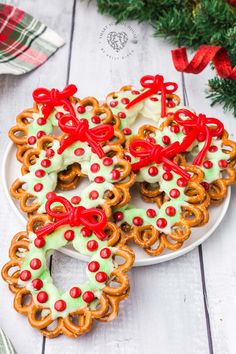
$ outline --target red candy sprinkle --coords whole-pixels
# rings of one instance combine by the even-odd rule
[[[103,248],[100,252],[100,254],[101,258],[105,259],[109,258],[111,254],[111,250],[108,248]]]
[[[207,160],[208,161],[204,161],[203,166],[204,168],[208,169],[212,168],[213,164],[211,161]]]
[[[46,123],[46,119],[42,117],[41,117],[37,119],[37,124],[40,125],[45,125]]]
[[[170,142],[170,138],[167,136],[163,136],[162,139],[163,144],[168,145]]]
[[[156,216],[156,211],[155,210],[150,208],[151,209],[147,209],[146,213],[148,217],[153,218]]]
[[[122,220],[124,217],[124,216],[123,212],[119,211],[118,211],[114,213],[113,216],[114,220],[118,222]]]
[[[91,119],[91,121],[95,124],[97,124],[101,123],[101,118],[98,116],[93,116]]]
[[[89,303],[93,301],[94,299],[94,294],[90,291],[86,291],[83,295],[82,297],[85,302]]]
[[[47,134],[43,131],[38,131],[37,136],[38,140],[39,139],[43,136]]]
[[[178,178],[177,181],[177,185],[180,187],[185,187],[187,183],[187,181],[183,178]]]
[[[55,115],[56,119],[59,120],[63,115],[63,113],[61,112],[57,112]]]
[[[143,219],[141,217],[135,216],[137,217],[134,217],[132,221],[135,226],[141,226],[143,223]]]
[[[87,242],[87,247],[89,251],[93,251],[97,250],[98,246],[98,242],[94,240],[91,240]]]
[[[94,200],[98,198],[99,194],[97,191],[94,190],[90,192],[89,195],[89,199]]]
[[[201,142],[205,141],[206,137],[204,133],[199,133],[197,139],[200,143]]]
[[[105,178],[101,176],[96,176],[98,177],[95,177],[94,181],[97,183],[103,183],[105,180]]]
[[[120,178],[120,171],[116,169],[115,169],[111,171],[112,179],[112,180],[116,180]]]
[[[210,187],[209,183],[205,182],[200,183],[202,184],[202,185],[206,191],[209,190]]]
[[[150,100],[154,102],[155,102],[159,101],[157,97],[150,97]]]
[[[54,156],[55,155],[55,151],[53,149],[49,148],[46,150],[46,152],[45,156],[48,158],[50,158]]]
[[[74,238],[75,234],[73,230],[67,230],[64,234],[64,238],[68,241],[72,241]]]
[[[48,299],[48,294],[44,291],[42,291],[38,293],[37,297],[37,301],[40,303],[45,303]]]
[[[154,166],[151,166],[150,168],[149,166],[148,173],[151,177],[152,175],[152,177],[157,175],[158,173],[158,168]]]
[[[105,159],[104,157],[103,164],[104,166],[108,166],[112,165],[113,161],[112,158],[108,157],[106,157]]]
[[[40,290],[43,286],[43,281],[41,279],[37,278],[36,278],[32,281],[32,285],[35,290]]]
[[[171,189],[170,193],[169,193],[172,198],[178,198],[180,194],[179,190],[174,188],[172,189]]]
[[[118,101],[111,101],[110,103],[110,107],[114,108],[115,107],[118,105]]]
[[[71,201],[72,203],[77,205],[78,204],[80,203],[81,199],[81,197],[77,196],[73,196],[71,199]]]
[[[185,135],[189,134],[190,130],[189,128],[185,127],[183,127],[182,131],[184,135]]]
[[[96,261],[93,261],[88,264],[88,268],[90,272],[95,272],[100,268],[100,264]]]
[[[83,106],[78,106],[77,108],[77,112],[81,114],[86,112],[86,108]]]
[[[51,166],[51,161],[49,159],[45,159],[41,161],[41,166],[45,168],[47,168]]]
[[[180,126],[174,125],[170,127],[170,131],[177,134],[178,132],[179,134],[180,128],[178,127]]]
[[[41,183],[37,183],[36,185],[35,183],[34,190],[35,192],[39,192],[43,189],[43,185]]]
[[[91,172],[95,173],[99,171],[100,169],[100,165],[97,163],[93,163],[90,168]]]
[[[170,170],[169,166],[164,163],[162,167],[164,170],[168,172],[169,170],[170,172]]]
[[[210,146],[208,150],[210,152],[216,152],[218,149],[218,147],[214,145],[212,146]]]
[[[34,240],[34,244],[37,248],[41,248],[44,247],[45,243],[46,243],[44,238],[37,238]]]
[[[149,136],[146,140],[151,143],[156,143],[156,139],[152,137]]]
[[[164,177],[162,178],[166,181],[168,181],[172,180],[173,176],[171,172],[165,172],[162,177]]]
[[[74,153],[76,156],[80,156],[84,154],[85,150],[82,148],[79,148],[75,149]]]
[[[70,295],[72,298],[76,298],[80,297],[82,292],[80,288],[78,287],[74,287],[70,289]]]
[[[131,101],[127,98],[122,98],[121,101],[121,103],[125,105],[129,103]]]
[[[98,272],[95,277],[97,281],[98,282],[102,283],[106,281],[107,279],[107,274],[104,272]]]
[[[126,118],[126,114],[123,112],[119,112],[118,115],[118,117],[122,119]]]
[[[53,192],[49,192],[46,194],[46,198],[49,199],[53,197],[55,197],[56,194]]]
[[[131,156],[130,156],[126,154],[125,153],[124,157],[127,161],[131,162]]]
[[[29,270],[25,270],[21,272],[19,277],[21,277],[19,278],[23,281],[28,281],[31,277],[31,272]]]
[[[28,143],[31,145],[34,145],[36,142],[36,137],[32,136],[31,135],[28,139]]]
[[[92,231],[85,227],[84,226],[81,230],[82,236],[85,237],[90,237],[92,235]]]
[[[65,310],[66,308],[66,302],[63,300],[57,300],[54,305],[55,310],[59,312],[61,312]]]
[[[69,111],[69,110],[66,104],[65,105],[64,103],[63,108],[65,111]]]
[[[168,206],[165,210],[166,214],[169,216],[174,216],[176,213],[176,209],[172,206]]]
[[[168,100],[167,107],[172,108],[176,106],[176,105],[173,100],[170,100],[169,102]]]
[[[121,130],[123,131],[122,132],[126,135],[131,135],[132,131],[130,128],[125,128]]]
[[[35,172],[35,176],[39,178],[40,178],[44,177],[45,173],[45,171],[43,170],[36,170]]]
[[[167,223],[166,219],[162,218],[158,218],[160,219],[157,219],[156,223],[159,228],[163,228],[166,227]]]
[[[221,168],[225,168],[229,165],[228,164],[226,160],[221,160],[218,162],[218,166]]]
[[[134,95],[138,95],[140,92],[137,90],[133,90],[130,92]]]
[[[31,260],[30,263],[30,267],[34,270],[36,270],[40,268],[41,267],[41,263],[40,259],[36,258],[35,258]]]

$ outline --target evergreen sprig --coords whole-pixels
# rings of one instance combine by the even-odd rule
[[[113,16],[118,22],[130,19],[141,22],[145,21],[149,23],[154,27],[154,36],[167,38],[171,42],[177,46],[184,46],[188,48],[197,49],[201,44],[219,45],[225,47],[231,60],[232,65],[236,65],[236,8],[229,5],[226,0],[147,0],[97,0],[99,11]],[[217,103],[223,104],[224,109],[228,110],[232,110],[236,118],[236,81],[216,77],[213,79],[209,80],[209,91],[207,97],[211,98],[213,105]]]

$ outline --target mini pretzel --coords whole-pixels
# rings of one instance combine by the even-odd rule
[[[71,337],[78,337],[90,331],[94,320],[106,322],[111,321],[118,315],[119,303],[129,295],[129,281],[126,273],[132,266],[135,256],[129,247],[123,245],[123,236],[119,228],[111,222],[107,222],[105,229],[101,231],[105,238],[100,239],[98,233],[100,229],[101,220],[92,226],[93,230],[86,227],[86,219],[77,220],[77,226],[67,225],[56,227],[55,231],[50,232],[46,235],[40,236],[44,229],[53,224],[48,224],[50,216],[38,214],[30,218],[27,227],[27,231],[18,233],[12,240],[9,253],[10,261],[2,268],[2,277],[9,285],[10,290],[14,295],[14,306],[17,311],[27,316],[30,324],[45,336],[53,338],[61,334]],[[49,251],[58,249],[71,242],[75,249],[83,254],[89,255],[91,259],[87,266],[87,281],[82,284],[76,284],[67,291],[63,293],[54,285],[46,261]],[[102,213],[93,209],[87,209],[84,213]],[[123,260],[122,264],[117,263],[118,258]],[[61,209],[62,214],[64,209]]]

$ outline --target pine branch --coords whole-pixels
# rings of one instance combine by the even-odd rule
[[[207,98],[211,98],[213,100],[212,101],[211,105],[222,104],[224,109],[224,110],[228,111],[232,110],[235,117],[236,117],[236,94],[235,96],[236,88],[236,81],[231,80],[227,79],[222,79],[218,77],[212,78],[214,79],[209,80],[209,85],[210,89]]]

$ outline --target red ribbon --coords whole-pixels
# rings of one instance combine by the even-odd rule
[[[129,149],[131,154],[135,157],[139,157],[141,159],[132,165],[132,170],[137,171],[144,167],[145,167],[154,162],[157,164],[163,163],[176,173],[182,176],[184,179],[189,180],[190,176],[187,172],[171,160],[170,159],[180,152],[180,146],[179,142],[175,142],[167,147],[162,147],[161,145],[152,143],[142,139],[137,139],[131,143]]]
[[[71,114],[72,112],[73,114],[73,109],[71,104],[68,100],[68,98],[72,96],[77,92],[77,88],[75,85],[71,84],[67,86],[60,92],[59,90],[55,89],[49,90],[45,88],[39,88],[33,91],[33,97],[35,101],[36,102],[44,105],[43,110],[44,116],[46,119],[50,115],[53,110],[55,106],[60,106],[65,104],[68,108]]]
[[[166,82],[165,84],[163,76],[159,75],[154,76],[148,75],[144,76],[140,79],[140,84],[141,84],[143,88],[148,89],[142,93],[133,100],[127,104],[125,108],[128,109],[134,105],[148,97],[158,93],[159,92],[161,92],[161,117],[165,117],[166,115],[166,94],[170,94],[174,93],[177,89],[178,87],[177,83],[171,82]]]
[[[58,150],[58,154],[61,154],[64,150],[77,141],[86,142],[91,146],[93,152],[97,154],[99,158],[106,156],[100,144],[99,143],[105,142],[113,137],[114,133],[114,129],[112,125],[106,124],[101,124],[98,126],[90,129],[88,121],[85,119],[78,119],[73,115],[63,115],[59,120],[58,124],[60,128],[63,132],[67,133],[68,135],[63,141],[62,139],[61,145]]]
[[[103,231],[107,223],[107,219],[105,214],[102,210],[95,208],[91,208],[87,209],[82,206],[75,207],[71,204],[69,200],[61,196],[58,196],[54,193],[50,193],[50,196],[47,201],[45,206],[47,214],[57,220],[55,223],[51,223],[47,224],[41,228],[36,230],[35,232],[38,238],[41,238],[51,233],[61,226],[68,225],[71,227],[77,227],[82,225],[96,234],[96,235],[101,241],[107,236]],[[65,212],[57,212],[52,210],[51,207],[53,203],[58,203],[62,204],[65,209]]]
[[[195,165],[201,165],[206,154],[210,146],[213,137],[219,137],[223,134],[224,130],[224,126],[222,122],[215,118],[207,117],[203,114],[199,114],[198,116],[194,113],[186,109],[180,109],[174,113],[174,120],[180,125],[190,129],[187,135],[181,144],[181,150],[184,151],[191,145],[196,138],[202,137],[205,142],[204,146],[192,163]],[[183,120],[179,115],[183,114],[190,119]],[[211,128],[208,125],[215,126]]]
[[[205,45],[201,45],[190,62],[188,60],[186,48],[178,48],[172,51],[172,59],[175,67],[177,71],[189,73],[198,74],[204,70],[208,64],[212,61],[219,76],[223,78],[227,78],[232,80],[236,80],[236,66],[232,67],[226,50],[224,47],[218,46]]]

